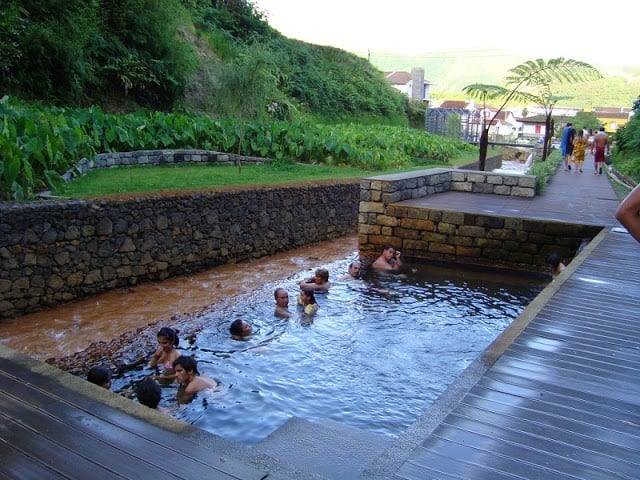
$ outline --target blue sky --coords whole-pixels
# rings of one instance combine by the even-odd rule
[[[329,0],[317,1],[295,0],[254,0],[255,6],[266,14],[270,25],[286,36],[321,45],[330,45],[358,54],[390,52],[397,53],[420,54],[443,50],[496,48],[534,58],[566,57],[598,65],[640,65],[640,57],[635,51],[635,14],[632,2],[610,4],[583,2],[540,0],[533,2],[516,2],[512,0],[495,0],[487,2],[467,0],[452,0],[438,3],[425,0],[405,0],[401,2],[379,2],[368,0]]]

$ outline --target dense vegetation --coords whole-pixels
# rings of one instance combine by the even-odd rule
[[[251,116],[266,114],[282,119],[313,114],[329,118],[368,117],[376,122],[406,124],[406,99],[386,82],[382,74],[364,59],[334,48],[315,46],[287,39],[271,28],[251,2],[243,0],[90,0],[82,2],[70,2],[63,0],[5,0],[7,7],[0,10],[0,44],[4,46],[0,62],[0,92],[24,99],[75,107],[99,104],[108,111],[131,111],[141,107],[165,111],[180,109],[203,111],[212,115],[220,114],[221,103],[227,100],[236,80],[246,78],[247,65],[260,67],[261,81],[246,86],[245,95],[257,90],[271,108],[250,111]],[[258,66],[247,59],[264,58]]]
[[[614,139],[615,143],[614,155],[613,159],[614,165],[621,173],[628,176],[636,182],[640,182],[640,95],[633,104],[634,115],[628,123],[622,128],[617,131]]]
[[[382,73],[364,59],[335,48],[312,45],[285,38],[269,26],[260,11],[248,0],[89,0],[77,3],[60,0],[4,0],[0,13],[0,188],[0,199],[29,198],[36,190],[60,188],[60,174],[80,158],[107,151],[165,148],[199,148],[230,151],[290,161],[347,165],[371,169],[409,166],[427,158],[438,160],[454,157],[466,145],[405,128],[413,122],[420,125],[423,111],[387,83]],[[633,145],[634,130],[631,125],[622,143]]]
[[[330,124],[295,121],[235,121],[231,119],[217,119],[203,115],[142,111],[126,114],[109,114],[96,107],[76,109],[25,104],[13,98],[6,97],[0,101],[0,116],[4,121],[0,134],[0,155],[3,161],[0,167],[0,198],[29,198],[33,193],[44,188],[58,190],[62,187],[60,174],[70,168],[76,160],[102,152],[190,148],[239,153],[244,155],[318,164],[342,165],[372,170],[395,167],[407,167],[417,163],[425,164],[426,160],[445,162],[466,150],[470,151],[476,148],[462,142],[432,135],[423,131],[388,125]]]

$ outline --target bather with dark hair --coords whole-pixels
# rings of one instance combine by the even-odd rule
[[[177,397],[179,403],[188,403],[194,398],[196,393],[216,387],[219,383],[205,375],[201,375],[197,367],[197,362],[193,356],[182,356],[173,361],[173,365],[176,380],[180,385]]]

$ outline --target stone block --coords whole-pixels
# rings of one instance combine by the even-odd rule
[[[403,241],[403,248],[406,252],[406,250],[410,250],[414,252],[427,251],[429,244],[428,242],[411,239],[406,239],[408,240]]]
[[[429,252],[455,255],[456,251],[456,246],[444,243],[430,242],[428,250]]]
[[[433,231],[435,227],[435,223],[429,220],[425,220],[408,218],[402,218],[399,223],[402,228],[412,229],[424,231]]]
[[[510,186],[502,185],[496,185],[494,188],[493,193],[497,195],[510,196],[511,194],[511,188]]]
[[[441,221],[444,222],[459,225],[463,225],[465,222],[465,216],[464,212],[450,211],[443,211]]]
[[[451,182],[450,187],[452,191],[468,192],[472,192],[473,190],[473,184],[470,182],[457,182],[453,181],[455,182]]]
[[[359,211],[362,213],[376,213],[381,214],[385,213],[385,207],[382,203],[374,202],[360,202],[359,207]]]
[[[535,190],[531,188],[515,187],[514,188],[513,186],[511,195],[516,197],[533,198],[535,195]]]
[[[455,253],[456,256],[475,257],[481,257],[482,253],[482,249],[475,247],[475,248],[464,246],[456,246]]]
[[[436,229],[438,233],[441,233],[447,235],[453,235],[455,234],[457,229],[457,225],[455,224],[448,223],[444,222],[440,222],[437,226]]]
[[[518,179],[518,186],[521,187],[525,188],[534,189],[536,188],[536,177],[531,175],[527,175],[523,176],[519,176]]]
[[[458,228],[458,235],[466,236],[471,237],[485,238],[487,230],[483,227],[474,226],[468,225],[463,225]]]

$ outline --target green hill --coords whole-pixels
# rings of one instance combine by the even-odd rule
[[[145,108],[164,111],[187,110],[221,117],[238,116],[252,119],[266,114],[279,120],[310,115],[333,120],[366,119],[370,122],[406,124],[406,98],[387,83],[382,74],[361,57],[338,49],[308,44],[286,38],[270,27],[249,0],[106,0],[99,2],[69,2],[65,0],[41,0],[37,2],[7,0],[0,12],[0,95],[9,94],[26,100],[71,107],[99,105],[109,111],[124,112]]]
[[[497,50],[445,50],[421,55],[405,55],[390,53],[374,53],[370,55],[370,62],[382,71],[411,71],[413,67],[425,68],[425,78],[431,83],[432,94],[439,99],[465,99],[462,89],[466,85],[474,83],[500,84],[511,68],[531,59]],[[580,88],[559,85],[554,88],[555,95],[571,97],[559,102],[559,106],[586,108],[607,106],[629,108],[640,93],[640,67],[615,67],[594,65],[605,76],[602,80],[581,84]]]

